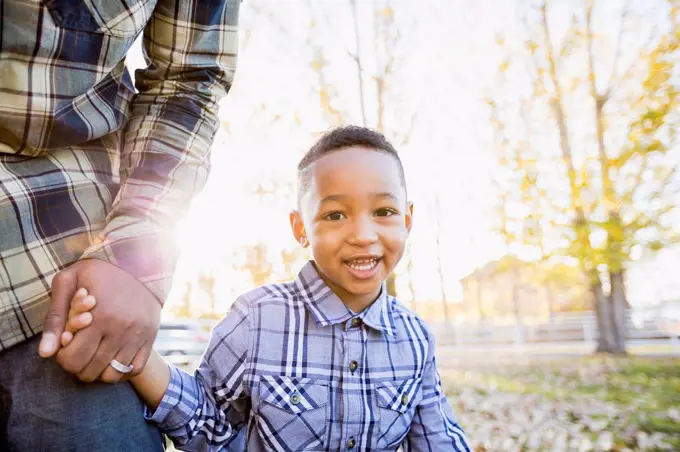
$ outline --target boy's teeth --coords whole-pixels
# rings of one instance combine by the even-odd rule
[[[378,260],[374,258],[369,259],[359,259],[353,260],[348,262],[348,265],[353,269],[364,271],[372,269],[377,264]]]

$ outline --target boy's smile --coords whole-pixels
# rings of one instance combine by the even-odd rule
[[[395,158],[387,153],[364,147],[349,147],[334,151],[321,158],[308,168],[310,180],[309,188],[300,197],[300,211],[291,213],[291,224],[296,238],[305,246],[310,244],[317,269],[330,288],[355,312],[361,312],[378,297],[383,282],[401,259],[412,220],[412,205],[406,201],[406,190],[401,180],[399,167]]]

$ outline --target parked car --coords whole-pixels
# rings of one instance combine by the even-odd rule
[[[209,341],[210,335],[208,331],[204,330],[199,322],[191,321],[162,321],[160,325],[158,333],[154,343],[154,347],[158,352],[162,356],[174,364],[188,364],[198,360],[202,355],[207,347]]]
[[[656,324],[659,330],[668,337],[680,338],[680,300],[668,300],[661,303],[657,312]]]

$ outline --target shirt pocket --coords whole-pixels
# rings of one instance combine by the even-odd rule
[[[422,398],[421,379],[404,379],[406,380],[385,381],[376,384],[375,389],[380,420],[377,446],[379,450],[396,447],[403,442],[410,429],[416,409]]]
[[[257,424],[260,437],[267,451],[321,451],[325,449],[327,422],[327,408],[329,396],[328,382],[304,378],[280,376],[262,376],[259,385],[259,404]]]
[[[150,18],[157,0],[93,0],[89,1],[81,0],[46,0],[45,3],[53,20],[59,27],[74,30],[104,34],[125,38],[135,37],[141,32]]]

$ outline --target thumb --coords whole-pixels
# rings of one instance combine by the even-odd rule
[[[42,338],[39,347],[39,353],[41,357],[45,358],[53,356],[59,350],[59,339],[65,328],[68,316],[71,300],[77,288],[77,273],[73,270],[65,270],[58,273],[54,278],[52,282],[52,290],[50,306],[44,320],[44,324]]]

